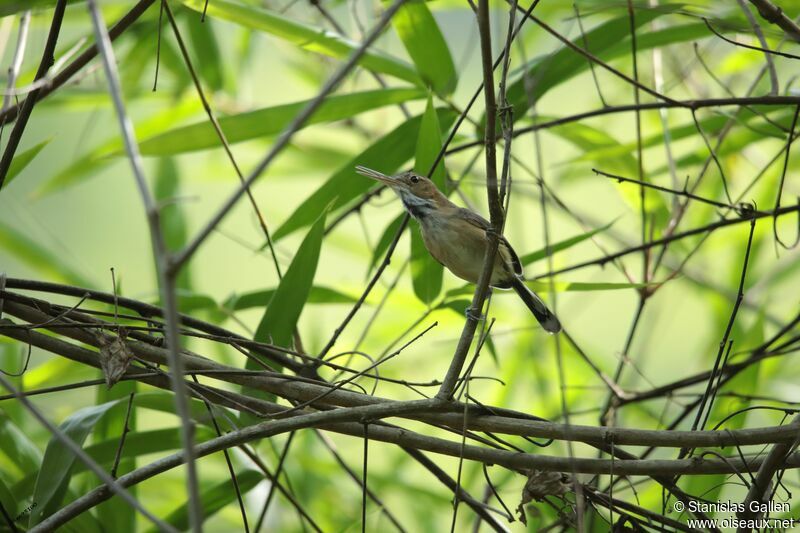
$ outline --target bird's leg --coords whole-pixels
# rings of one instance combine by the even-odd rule
[[[471,306],[466,307],[465,311],[465,315],[468,319],[472,319],[478,322],[485,320],[486,316],[480,313],[481,310],[475,308]],[[490,286],[489,290],[490,294],[492,289]]]
[[[485,315],[479,314],[481,313],[476,313],[476,309],[470,306],[468,306],[465,310],[465,315],[468,319],[472,319],[476,321],[480,321],[484,319],[485,319]]]

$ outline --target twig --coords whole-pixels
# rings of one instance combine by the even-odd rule
[[[115,456],[112,468],[109,475],[113,478],[117,478],[117,471],[122,457],[122,453],[127,435],[130,430],[129,423],[132,410],[135,393],[131,393],[129,396],[122,432]]]
[[[418,400],[348,408],[313,413],[282,420],[261,423],[241,429],[197,445],[198,456],[202,457],[243,443],[309,427],[334,425],[339,423],[406,415],[434,410],[445,404],[437,400]],[[594,473],[607,473],[611,461],[600,459],[563,458],[467,446],[463,450],[464,458],[502,465],[515,469],[537,469],[549,471],[562,471],[569,468],[569,463],[573,462],[577,472]],[[695,458],[680,460],[668,460],[616,461],[614,468],[618,475],[656,475],[729,473],[734,469],[739,470],[761,466],[766,461],[756,457],[744,465],[738,457],[724,461]],[[101,489],[94,489],[69,504],[40,523],[36,531],[47,531],[108,499],[111,494]],[[121,486],[127,487],[179,466],[184,462],[182,454],[176,453],[156,461],[117,479]],[[413,439],[406,431],[404,441],[415,444],[420,450],[435,447],[438,452],[457,457],[461,449],[459,444],[423,436]],[[800,454],[793,454],[785,460],[781,466],[795,468],[800,466]],[[371,433],[374,438],[380,438],[379,431],[389,429],[373,427]],[[796,429],[792,427],[792,439],[796,438]]]
[[[784,52],[773,50],[766,48],[749,45],[732,40],[723,35],[716,30],[706,18],[702,19],[710,31],[723,40],[736,46],[752,50],[763,52],[766,54],[772,54],[793,59],[800,59],[800,56]]]
[[[760,212],[754,213],[751,218],[743,218],[725,219],[700,227],[685,231],[680,233],[675,233],[665,238],[650,240],[646,244],[631,247],[621,251],[610,254],[600,258],[583,262],[559,269],[546,275],[536,277],[535,279],[539,279],[551,275],[555,275],[584,268],[590,266],[599,265],[603,265],[613,260],[629,254],[638,252],[647,247],[651,248],[660,246],[695,235],[711,232],[717,229],[734,225],[753,219],[791,214],[800,212],[800,205],[796,206],[783,207],[775,211]]]
[[[733,307],[722,339],[720,342],[718,351],[712,371],[708,381],[707,387],[699,406],[696,418],[692,425],[692,430],[699,428],[704,430],[705,420],[700,425],[700,420],[703,419],[704,409],[709,398],[716,373],[718,369],[728,342],[738,311],[744,296],[744,285],[750,254],[755,226],[755,220],[751,219],[750,230],[745,253],[736,300]]]
[[[720,208],[739,210],[742,206],[720,202],[693,194],[687,190],[677,190],[638,180],[610,173],[592,167],[591,171],[600,176],[606,177],[617,181],[621,183],[626,182],[635,184],[677,196],[681,196],[693,200]],[[752,212],[761,212],[757,210],[752,210]]]
[[[166,13],[185,63],[207,116],[232,166],[241,183],[244,184],[244,176],[234,156],[230,146],[218,120],[212,110],[193,65],[189,54],[179,30],[171,9],[167,1],[162,0],[162,6]],[[281,269],[275,252],[270,232],[265,219],[252,193],[251,189],[248,185],[245,190],[246,194],[256,216],[269,248],[273,264],[279,279],[282,277]]]
[[[16,85],[16,81],[20,71],[24,57],[28,36],[28,30],[30,25],[31,11],[25,11],[20,18],[18,34],[16,46],[13,58],[8,70],[8,79],[7,86],[10,92]],[[6,111],[11,104],[12,99],[12,95],[7,93],[3,98],[2,109],[0,115]],[[2,126],[0,126],[0,133],[2,130]]]
[[[744,0],[737,0],[738,3],[745,15],[760,43],[762,48],[766,50],[768,46],[762,30],[760,26]],[[766,67],[770,76],[770,94],[775,95],[779,94],[780,90],[779,82],[774,63],[770,54],[765,51],[765,57]]]
[[[786,144],[784,162],[776,196],[775,209],[781,208],[780,206],[784,183],[787,171],[789,165],[790,151],[795,129],[800,113],[800,103],[795,109],[795,111]],[[773,217],[773,233],[776,243],[781,245],[785,249],[794,248],[800,241],[800,227],[798,227],[798,234],[796,239],[793,244],[787,245],[779,238],[777,227],[777,217]]]

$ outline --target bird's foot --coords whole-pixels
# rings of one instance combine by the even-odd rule
[[[480,322],[478,321],[485,319],[485,315],[480,314],[479,309],[476,309],[469,305],[465,310],[465,316],[470,319]]]

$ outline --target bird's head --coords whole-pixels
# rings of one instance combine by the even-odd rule
[[[398,194],[406,207],[411,211],[411,206],[426,206],[432,208],[446,204],[450,201],[440,192],[435,184],[429,179],[411,171],[404,172],[394,176],[390,176],[363,166],[357,166],[356,171],[360,174],[375,180],[388,186]]]

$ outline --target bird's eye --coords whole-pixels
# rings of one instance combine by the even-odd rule
[[[413,175],[410,177],[410,181],[415,184],[419,182],[419,177]]]

